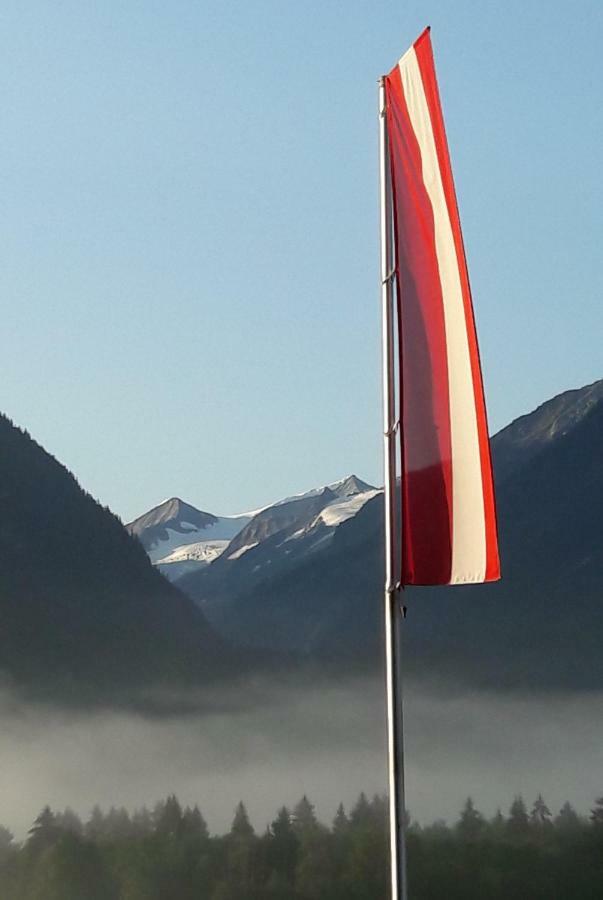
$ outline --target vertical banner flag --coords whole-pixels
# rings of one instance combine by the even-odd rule
[[[428,28],[385,78],[386,120],[388,132],[398,311],[403,532],[401,584],[454,584],[490,581],[500,578],[494,493],[483,386],[466,260]]]

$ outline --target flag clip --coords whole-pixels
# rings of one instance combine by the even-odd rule
[[[390,437],[396,434],[400,427],[400,419],[397,419],[394,423],[389,429],[384,432],[384,437]]]
[[[396,270],[395,265],[382,281],[382,285],[384,285],[393,278],[394,278],[396,274]]]

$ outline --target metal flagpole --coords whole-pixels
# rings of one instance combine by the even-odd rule
[[[400,653],[401,627],[400,585],[396,583],[396,539],[397,525],[396,496],[396,434],[398,427],[396,420],[394,306],[394,267],[391,180],[386,114],[385,81],[381,78],[379,84],[381,278],[383,390],[385,549],[385,589],[384,600],[386,660],[387,721],[389,789],[391,875],[392,900],[407,900],[403,736]]]

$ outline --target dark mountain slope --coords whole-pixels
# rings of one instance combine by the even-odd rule
[[[570,431],[595,407],[603,400],[603,379],[585,387],[567,391],[543,403],[534,411],[515,420],[492,438],[492,451],[496,461],[496,476],[499,483],[520,466],[524,465],[536,456],[548,445]]]
[[[476,683],[595,688],[603,688],[603,657],[600,650],[603,638],[603,474],[600,463],[603,452],[603,401],[578,418],[574,427],[556,437],[506,477],[498,491],[498,503],[503,579],[500,583],[474,588],[412,591],[413,614],[409,637],[410,654],[415,666],[437,665],[443,660]],[[427,615],[431,628],[422,627]]]
[[[217,675],[233,664],[231,656],[190,601],[171,586],[153,569],[141,544],[128,534],[118,519],[84,492],[66,469],[5,417],[0,415],[0,669],[13,683],[65,699],[89,696],[96,700],[160,684],[163,688],[201,681],[210,674]]]

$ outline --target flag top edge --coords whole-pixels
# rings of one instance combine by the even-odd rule
[[[431,30],[431,26],[428,25],[398,60],[386,77],[391,76],[399,66],[403,65],[406,60],[409,56],[424,40],[429,38]]]

